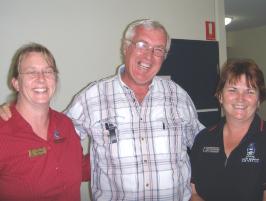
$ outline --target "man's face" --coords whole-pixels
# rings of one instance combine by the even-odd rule
[[[145,86],[143,87],[148,87],[151,82],[153,78],[158,72],[161,66],[164,59],[164,53],[166,45],[167,40],[164,32],[160,29],[146,29],[142,26],[136,28],[136,30],[131,42],[124,51],[126,71],[122,78],[125,83],[131,88]],[[160,50],[164,52],[161,56]]]

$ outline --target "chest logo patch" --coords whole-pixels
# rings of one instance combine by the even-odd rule
[[[219,153],[220,151],[220,147],[203,147],[203,153]]]
[[[64,137],[58,132],[60,131],[55,130],[53,133],[54,142],[56,143],[60,143],[64,141]]]
[[[242,163],[259,163],[259,159],[255,157],[256,150],[256,146],[255,143],[250,143],[247,148],[247,152],[245,157],[243,158],[242,159]]]

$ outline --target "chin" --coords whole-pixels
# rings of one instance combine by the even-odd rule
[[[36,104],[45,105],[49,105],[50,103],[50,98],[49,100],[45,99],[46,100],[42,99],[43,100],[38,99],[40,100],[34,100],[33,102]]]

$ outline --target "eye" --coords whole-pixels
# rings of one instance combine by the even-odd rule
[[[148,49],[148,45],[144,42],[142,41],[138,41],[140,42],[136,42],[136,48],[141,49],[143,50]]]
[[[248,91],[248,94],[256,94],[256,90],[254,89],[248,89],[247,93]]]
[[[43,72],[43,73],[47,75],[51,75],[54,74],[54,70],[52,69],[48,69]]]
[[[162,48],[154,48],[154,54],[158,56],[163,56],[165,54],[165,50]]]
[[[28,71],[24,73],[27,74],[31,76],[35,76],[39,73],[36,71]]]
[[[231,87],[226,90],[231,93],[232,93],[236,92],[236,88],[232,87]]]

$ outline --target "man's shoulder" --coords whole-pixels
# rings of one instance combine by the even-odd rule
[[[11,117],[10,119],[6,121],[1,119],[0,117],[0,135],[7,132],[13,132],[13,128],[16,127],[16,123],[18,123],[13,120],[15,119]]]
[[[170,77],[166,76],[156,76],[155,79],[155,83],[157,84],[161,84],[166,86],[172,89],[173,90],[178,91],[183,93],[187,93],[181,86],[172,80],[171,79]]]
[[[78,94],[78,95],[82,95],[84,94],[91,96],[89,95],[95,96],[99,91],[103,90],[105,86],[106,86],[110,83],[113,83],[117,78],[117,76],[115,75],[113,76],[112,76],[104,78],[94,81],[90,83],[79,91]]]

